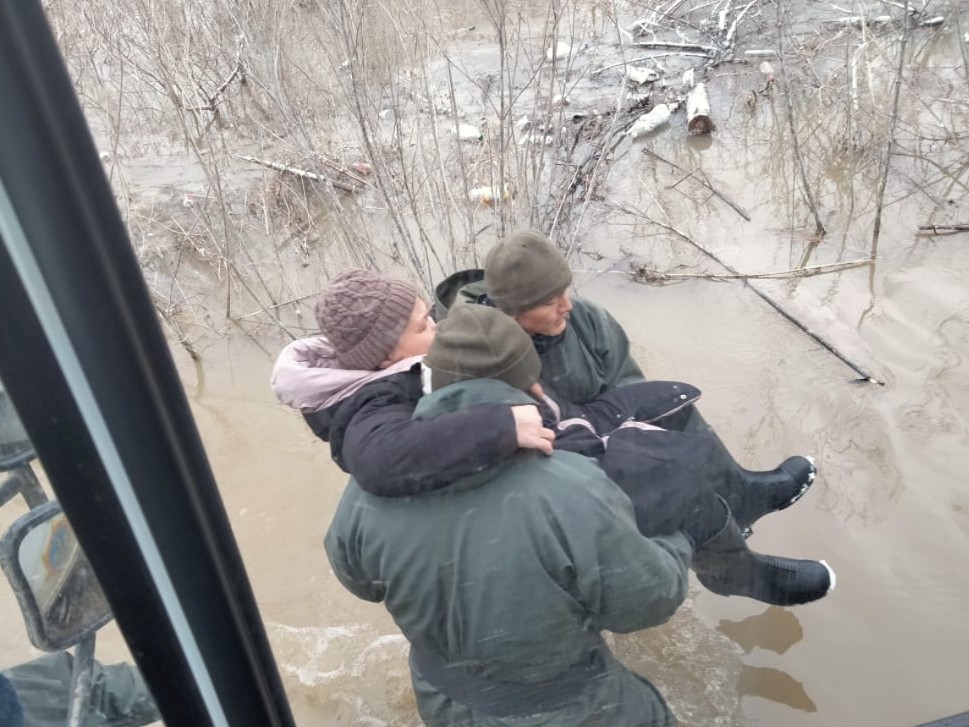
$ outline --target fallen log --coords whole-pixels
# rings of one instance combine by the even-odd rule
[[[484,137],[482,132],[475,126],[471,124],[463,122],[458,122],[450,132],[460,141],[483,141]]]
[[[692,67],[683,72],[681,79],[681,86],[683,91],[686,92],[690,91],[695,85],[695,73]]]
[[[895,22],[891,15],[880,15],[876,16],[852,16],[841,18],[822,21],[823,23],[833,25],[839,25],[859,29],[863,27],[875,27],[888,25]]]
[[[629,81],[637,85],[642,85],[648,83],[652,83],[659,80],[659,74],[655,69],[637,66],[626,66],[624,73],[624,78]]]
[[[636,139],[653,131],[668,121],[675,109],[675,105],[671,104],[662,103],[656,105],[651,111],[639,117],[636,121],[630,128],[627,133],[632,139]]]
[[[327,161],[328,166],[335,167],[332,175],[312,172],[287,165],[267,160],[263,160],[244,155],[236,155],[237,158],[271,169],[314,181],[327,183],[338,189],[351,193],[360,192],[366,185],[366,181],[358,177],[349,168],[341,167],[336,163]],[[345,178],[340,178],[335,175],[339,174]]]
[[[468,195],[469,201],[486,205],[492,207],[504,202],[512,200],[516,195],[516,189],[512,183],[506,183],[502,185],[483,186],[470,189]]]
[[[701,135],[711,133],[715,127],[710,117],[710,105],[705,83],[701,82],[692,88],[687,96],[686,104],[688,125],[688,130],[691,135]]]
[[[969,231],[969,223],[959,223],[951,225],[921,225],[916,228],[920,231],[928,231],[934,233],[961,232],[965,232]]]

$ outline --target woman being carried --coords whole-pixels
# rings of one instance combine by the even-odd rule
[[[411,420],[422,390],[419,359],[433,341],[434,323],[426,317],[426,307],[414,286],[361,270],[349,270],[337,277],[317,302],[317,319],[325,335],[294,342],[282,352],[273,373],[273,389],[282,402],[299,409],[315,433],[330,444],[334,459],[370,493],[382,496],[405,496],[439,488],[508,457],[518,446],[507,407],[482,407],[427,421]],[[724,500],[718,498],[704,475],[719,452],[707,439],[654,427],[622,426],[603,442],[601,420],[613,417],[603,412],[636,404],[636,412],[658,421],[676,416],[700,394],[694,388],[672,382],[642,382],[618,395],[610,393],[578,410],[561,401],[572,422],[558,420],[552,406],[544,411],[558,429],[557,446],[596,455],[608,475],[632,497],[641,530],[648,534],[683,528],[699,548],[693,564],[703,583],[716,593],[743,595],[778,605],[805,603],[824,596],[834,584],[831,572],[822,563],[758,555],[747,548]],[[553,435],[549,430],[531,429],[531,445],[543,449]],[[739,504],[752,512],[741,496]]]

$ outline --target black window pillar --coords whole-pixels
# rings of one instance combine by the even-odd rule
[[[0,2],[0,374],[49,476],[55,492],[99,578],[135,658],[169,725],[291,725],[292,718],[244,567],[180,382],[94,145],[39,2],[35,0]]]

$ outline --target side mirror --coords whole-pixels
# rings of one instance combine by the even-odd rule
[[[17,597],[32,645],[42,650],[52,652],[70,648],[111,620],[112,613],[95,575],[58,503],[52,501],[34,509],[17,519],[0,540],[0,564]]]

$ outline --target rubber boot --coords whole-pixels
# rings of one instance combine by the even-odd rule
[[[704,476],[727,503],[737,523],[748,537],[752,524],[765,515],[791,506],[807,492],[816,477],[816,467],[811,457],[791,456],[772,471],[753,471],[742,468],[734,459],[716,433],[705,421],[695,406],[689,406],[654,423],[665,428],[690,434],[697,438],[692,453],[693,461],[699,463]]]
[[[793,456],[788,458],[772,471],[753,471],[741,469],[742,492],[736,502],[728,501],[737,523],[749,534],[751,525],[765,515],[788,508],[800,499],[812,485],[816,477],[816,468],[812,457]]]
[[[756,553],[749,549],[739,527],[732,517],[728,516],[726,524],[718,534],[695,549],[692,566],[701,584],[712,592],[726,596],[739,595],[773,605],[790,606],[808,603],[822,598],[834,589],[836,579],[833,570],[823,561],[799,560]]]

